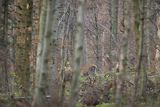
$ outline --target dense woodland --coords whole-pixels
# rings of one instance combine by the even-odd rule
[[[0,107],[160,107],[160,0],[0,0]]]

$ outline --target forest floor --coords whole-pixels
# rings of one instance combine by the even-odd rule
[[[80,83],[78,97],[78,102],[77,107],[114,107],[115,105],[116,86],[117,87],[116,81],[117,75],[109,74],[102,74],[100,75],[93,75],[85,77],[85,76],[80,77]],[[160,76],[157,74],[153,74],[155,75],[149,75],[148,78],[146,92],[145,97],[139,99],[138,98],[136,107],[160,107]],[[133,98],[134,80],[134,76],[131,76],[134,74],[130,74],[129,78],[127,73],[127,76],[122,80],[121,91],[120,89],[121,101],[123,106],[121,107],[128,107],[131,103],[132,102],[133,104]],[[0,107],[31,107],[31,98],[25,98],[21,97],[17,98],[13,98],[12,96],[8,97],[4,97],[2,94],[0,97]],[[65,88],[66,97],[69,96],[70,90],[70,84],[66,84],[66,90]]]

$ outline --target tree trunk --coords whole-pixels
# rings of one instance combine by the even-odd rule
[[[96,64],[98,71],[101,71],[102,69],[101,70],[102,66],[102,52],[101,43],[100,39],[101,41],[100,37],[100,33],[98,25],[98,14],[96,13],[94,14],[95,22],[95,29],[96,33],[95,31],[96,36],[95,34],[96,38]],[[96,3],[96,2],[95,1],[95,3]],[[95,10],[96,12],[96,9]]]
[[[118,60],[117,51],[117,35],[118,21],[118,8],[119,0],[111,0],[111,31],[110,46],[110,54],[109,55],[112,61],[112,66],[111,64],[110,70],[112,70],[113,66],[114,68]]]
[[[51,95],[51,88],[54,90],[56,84],[53,84],[55,83],[56,76],[55,60],[55,56],[56,50],[55,52],[56,46],[56,32],[55,28],[57,24],[57,16],[58,4],[58,0],[43,0],[42,3],[41,13],[40,20],[40,32],[39,30],[40,37],[40,41],[38,46],[37,57],[36,79],[36,86],[34,98],[32,105],[34,107],[45,107],[46,105],[46,96],[48,88],[49,88],[49,92]],[[56,95],[57,92],[52,92],[55,96],[52,97],[56,97],[57,93]],[[51,67],[49,67],[49,62],[51,62]],[[50,83],[53,82],[55,82],[54,83]],[[49,83],[50,85],[50,86],[48,85]],[[52,76],[49,76],[50,75]]]
[[[36,74],[36,80],[35,89],[35,93],[34,98],[32,103],[32,107],[45,107],[46,99],[45,100],[46,94],[47,86],[48,82],[47,79],[48,65],[47,67],[48,61],[48,47],[50,40],[49,40],[51,36],[51,32],[49,28],[50,27],[51,27],[49,23],[52,20],[50,19],[52,15],[51,13],[52,9],[52,1],[46,0],[48,1],[44,0],[42,2],[41,14],[40,19],[40,28],[39,35],[40,41],[38,45],[37,56]]]
[[[17,32],[16,41],[16,73],[17,77],[16,80],[17,84],[18,92],[20,91],[20,95],[29,95],[30,79],[30,62],[29,62],[31,41],[31,29],[30,31],[31,25],[31,18],[32,4],[30,0],[25,0],[21,1],[17,1],[17,23],[16,34]],[[24,14],[26,15],[23,15]]]
[[[84,8],[85,0],[78,0],[78,7],[77,22],[76,30],[77,30],[75,37],[74,58],[74,73],[73,82],[71,90],[71,107],[76,107],[76,102],[78,90],[77,88],[78,88],[79,79],[80,71],[80,67],[81,59],[83,51],[83,47],[84,31]]]
[[[31,50],[30,54],[31,52],[30,59],[30,63],[31,69],[30,67],[31,75],[31,82],[32,80],[31,92],[34,93],[35,84],[36,66],[37,50],[38,41],[39,35],[38,37],[39,33],[39,23],[40,19],[39,21],[40,15],[40,4],[41,4],[40,0],[33,0],[33,4],[32,15],[32,39],[31,37],[32,41]]]
[[[131,0],[124,0],[123,3],[124,1],[123,8],[124,9],[123,12],[124,10],[123,14],[124,12],[123,20],[122,24],[124,25],[123,28],[124,26],[124,31],[122,35],[123,35],[122,40],[123,40],[122,42],[122,46],[120,54],[120,60],[119,64],[120,62],[119,66],[120,64],[119,68],[119,72],[116,79],[117,88],[116,91],[116,98],[115,96],[116,102],[116,107],[123,107],[122,102],[124,100],[125,102],[126,104],[127,100],[126,102],[125,99],[123,99],[122,94],[121,95],[122,83],[124,82],[123,79],[125,78],[121,78],[125,75],[126,75],[126,73],[128,69],[128,42],[131,29],[130,24],[131,26],[131,22],[130,20],[131,16],[130,12],[131,8],[130,9],[131,5]]]
[[[136,72],[135,81],[135,99],[139,98],[143,98],[145,93],[146,82],[147,77],[146,72],[147,68],[146,70],[147,64],[146,66],[147,60],[147,55],[145,42],[146,36],[144,34],[144,0],[134,0],[134,4],[135,18],[135,30],[136,34],[135,35],[137,38],[136,44],[137,46],[136,45],[138,59],[138,63]]]

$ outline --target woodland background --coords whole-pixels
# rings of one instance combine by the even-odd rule
[[[99,107],[160,107],[160,0],[0,0],[0,107],[83,107],[92,106]]]

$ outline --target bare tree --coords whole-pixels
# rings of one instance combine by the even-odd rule
[[[16,26],[16,42],[15,46],[16,50],[16,73],[17,77],[16,80],[17,84],[18,92],[21,92],[20,96],[21,95],[29,95],[29,91],[30,83],[29,84],[30,78],[30,65],[29,58],[31,39],[31,20],[32,2],[30,0],[26,0],[24,1],[16,1],[17,3],[17,8],[15,9],[19,10],[16,12],[17,17]],[[21,15],[24,13],[25,13],[25,15]]]
[[[116,89],[117,87],[116,92],[116,107],[122,107],[122,102],[124,99],[121,93],[122,89],[122,85],[124,82],[124,78],[128,70],[128,49],[129,51],[128,47],[129,43],[128,44],[130,34],[131,32],[131,20],[130,22],[131,16],[131,6],[132,8],[131,3],[132,3],[131,0],[124,0],[123,3],[123,21],[121,23],[124,30],[123,35],[122,33],[123,38],[122,36],[122,42],[121,46],[122,45],[120,53],[119,71],[119,73],[118,73],[116,82],[117,86]],[[125,102],[127,102],[126,100]]]
[[[78,0],[78,10],[77,19],[77,23],[76,30],[77,30],[75,38],[74,57],[74,74],[72,87],[71,92],[71,107],[76,107],[76,103],[78,87],[79,80],[80,70],[80,63],[83,50],[83,41],[84,37],[83,39],[84,35],[84,8],[85,0]]]
[[[136,97],[135,99],[139,98],[143,98],[144,97],[147,79],[146,71],[147,69],[146,70],[147,64],[146,66],[147,61],[146,54],[147,54],[145,45],[145,38],[146,38],[144,34],[144,0],[138,1],[140,0],[134,0],[134,4],[135,20],[135,33],[136,31],[135,36],[137,37],[136,46],[137,44],[136,48],[138,59],[138,63],[136,72],[135,81],[135,97]]]
[[[55,0],[47,0],[49,1],[43,0],[42,5],[40,20],[40,41],[38,46],[37,57],[37,66],[36,71],[37,75],[36,76],[37,80],[36,83],[36,87],[35,91],[34,100],[32,104],[33,107],[44,107],[46,106],[44,102],[46,102],[46,96],[48,84],[48,74],[49,70],[48,65],[49,61],[48,56],[49,52],[51,52],[50,45],[52,41],[51,40],[51,39],[53,35],[53,29],[55,18],[54,19],[55,14],[54,11],[57,1]]]
[[[9,75],[8,69],[9,71],[8,66],[8,57],[9,53],[8,52],[8,47],[7,49],[8,45],[7,39],[8,33],[8,9],[9,1],[7,0],[8,1],[1,0],[0,3],[1,1],[0,6],[0,75],[1,75],[0,79],[1,77],[0,82],[0,91],[4,93],[9,92],[9,85],[8,81],[9,83],[8,79],[9,81],[9,77],[8,73]]]
[[[119,60],[116,58],[118,58],[116,53],[117,49],[116,46],[117,48],[117,36],[118,22],[118,8],[119,0],[111,0],[111,32],[110,47],[110,54],[109,55],[112,60],[112,62],[116,63],[115,62]],[[112,63],[113,65],[110,66],[114,67],[114,64]]]

